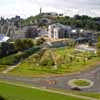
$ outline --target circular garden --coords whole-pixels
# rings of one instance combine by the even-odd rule
[[[93,86],[93,82],[91,80],[83,79],[75,79],[71,80],[67,83],[72,87],[85,88],[89,88]]]

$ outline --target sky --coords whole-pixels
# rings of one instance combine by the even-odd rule
[[[100,17],[100,0],[0,0],[0,16],[5,17],[5,18],[14,16],[18,15],[22,17],[22,18],[26,18],[30,16],[33,16],[39,13],[40,8],[42,8],[42,12],[52,12],[63,13],[64,15],[73,16],[76,14],[84,15],[88,15],[94,17]]]

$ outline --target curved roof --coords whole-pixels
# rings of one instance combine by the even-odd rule
[[[2,34],[0,34],[0,43],[3,42],[5,42],[10,39],[9,37]]]
[[[58,23],[54,23],[56,24],[49,25],[54,28],[59,28],[57,29],[61,28],[71,30],[71,28],[72,27],[68,26]]]

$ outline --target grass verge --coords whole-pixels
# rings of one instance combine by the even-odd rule
[[[68,96],[56,93],[53,93],[49,92],[36,89],[32,88],[34,89],[30,88],[28,88],[19,86],[15,85],[17,86],[13,85],[4,83],[0,83],[0,95],[6,99],[4,100],[52,100],[50,99],[55,100],[84,100],[86,99],[82,99],[75,97]]]

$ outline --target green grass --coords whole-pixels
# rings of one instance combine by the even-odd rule
[[[75,80],[73,83],[78,86],[89,86],[91,84],[85,80],[80,80],[82,79],[78,80]]]
[[[57,48],[59,49],[55,49],[56,54],[62,58],[65,56],[65,59],[62,61],[66,62],[65,64],[61,64],[60,66],[60,63],[57,70],[54,69],[54,66],[47,66],[37,65],[34,61],[34,55],[30,56],[27,60],[23,61],[18,67],[11,72],[9,72],[9,74],[28,76],[43,75],[50,75],[59,74],[57,75],[62,74],[68,74],[81,71],[82,70],[84,70],[90,68],[92,66],[96,65],[96,63],[100,61],[100,58],[96,57],[91,57],[91,55],[94,56],[90,53],[87,54],[89,58],[90,57],[92,58],[90,59],[84,63],[82,56],[83,57],[84,57],[86,53],[76,51],[72,48]],[[78,59],[73,58],[73,61],[71,62],[67,59],[69,59],[68,55],[69,56],[81,57],[77,60],[81,60],[79,61],[76,60]],[[43,59],[44,58],[47,60],[49,56],[48,55],[49,52],[48,49],[45,55],[43,55]],[[39,61],[38,58],[37,61]],[[68,60],[67,62],[65,61]]]
[[[100,100],[100,93],[92,92],[85,92],[73,91],[69,90],[65,91],[67,90],[63,90],[59,89],[61,90],[57,89],[54,89],[52,90],[61,91],[65,93],[72,93],[72,94],[84,96],[89,97],[95,98],[99,100]]]
[[[6,100],[85,100],[83,99],[75,98],[70,96],[66,96],[59,94],[55,93],[51,93],[44,91],[35,89],[31,89],[23,87],[22,87],[11,85],[0,83],[0,96],[4,97],[5,99]]]
[[[0,72],[6,69],[7,67],[7,65],[0,65]]]
[[[65,47],[63,48],[64,47],[55,49],[55,52],[60,55],[63,56],[66,54],[66,55],[71,53],[75,50],[73,48],[69,48]]]
[[[98,98],[96,99],[100,100],[100,93],[77,93],[75,94],[80,95],[89,97]]]
[[[0,65],[13,65],[24,59],[28,57],[40,49],[39,47],[34,48],[36,47],[34,47],[28,50],[23,51],[25,52],[19,52],[15,54],[13,54],[9,56],[4,57],[0,59]]]
[[[0,65],[12,65],[19,61],[20,57],[22,53],[15,53],[17,54],[13,54],[9,56],[1,58],[0,61]]]

